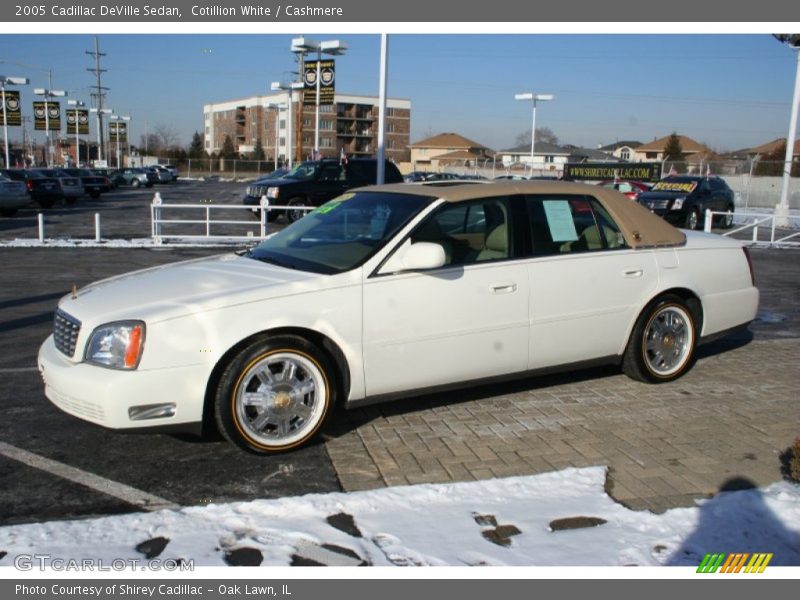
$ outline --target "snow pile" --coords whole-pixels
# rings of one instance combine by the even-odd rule
[[[409,486],[354,493],[337,493],[196,507],[85,520],[13,526],[0,528],[0,566],[11,566],[15,555],[45,553],[68,561],[89,557],[102,560],[139,559],[156,547],[159,560],[193,559],[195,566],[320,564],[347,565],[625,565],[676,565],[697,566],[706,552],[774,552],[771,565],[800,565],[800,487],[780,482],[763,489],[724,493],[693,508],[673,509],[662,515],[628,510],[604,493],[605,468],[593,467],[537,475],[466,483]]]

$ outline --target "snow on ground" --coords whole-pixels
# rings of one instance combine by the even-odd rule
[[[723,493],[692,508],[677,508],[660,515],[627,509],[604,493],[605,468],[589,467],[530,476],[463,483],[395,487],[365,492],[320,494],[298,497],[204,506],[74,521],[0,527],[0,566],[11,566],[16,555],[46,554],[68,561],[88,557],[110,562],[115,559],[143,559],[142,543],[159,537],[169,540],[158,559],[193,559],[195,567],[237,564],[231,557],[250,557],[244,564],[280,565],[320,563],[338,565],[556,565],[571,566],[672,565],[697,566],[706,552],[773,552],[772,565],[800,565],[800,486],[780,482],[766,488]]]

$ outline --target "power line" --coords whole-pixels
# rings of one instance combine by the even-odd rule
[[[101,81],[101,74],[107,71],[100,67],[100,57],[107,55],[99,51],[99,39],[95,35],[95,47],[94,51],[85,51],[85,53],[94,57],[95,66],[86,70],[94,74],[96,79],[95,91],[90,93],[95,103],[97,109],[98,139],[99,146],[98,151],[98,160],[105,156],[104,149],[104,141],[102,115],[103,103],[107,92],[110,88],[102,86]]]

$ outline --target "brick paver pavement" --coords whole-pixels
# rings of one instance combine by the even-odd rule
[[[800,339],[718,343],[700,349],[698,362],[688,374],[672,384],[651,385],[635,382],[611,368],[544,377],[416,398],[340,413],[326,445],[341,483],[347,491],[397,485],[474,480],[541,473],[571,466],[607,465],[609,469],[608,490],[615,499],[633,508],[662,511],[672,507],[693,505],[694,499],[713,495],[729,479],[742,476],[761,486],[781,479],[779,456],[800,433],[800,408],[797,366],[800,362]]]

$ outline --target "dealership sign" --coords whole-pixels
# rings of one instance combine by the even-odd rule
[[[0,125],[17,126],[21,126],[20,91],[14,91],[4,90],[3,92],[5,104],[5,111],[0,110]]]
[[[109,122],[108,126],[109,130],[109,138],[111,142],[127,142],[127,123],[121,122]]]
[[[67,134],[72,134],[89,135],[89,111],[84,109],[67,109],[66,112],[67,129]]]
[[[335,60],[307,60],[304,65],[304,100],[303,104],[307,106],[314,106],[317,104],[316,97],[317,83],[319,83],[319,105],[330,105],[334,104],[335,85]],[[319,74],[319,82],[316,81]],[[317,66],[319,63],[319,70]]]
[[[564,166],[564,179],[576,181],[587,180],[613,180],[658,181],[661,177],[661,163],[569,163]]]
[[[33,101],[34,125],[35,130],[43,130],[60,131],[61,127],[61,120],[60,105],[58,102],[46,101]]]

